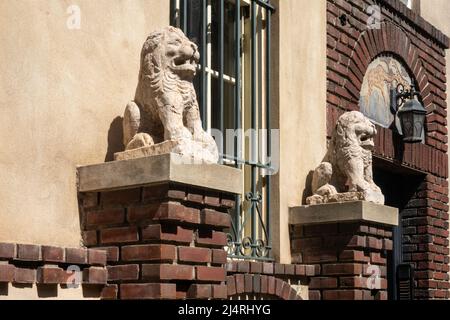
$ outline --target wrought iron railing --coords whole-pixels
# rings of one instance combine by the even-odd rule
[[[239,130],[243,128],[242,118],[244,112],[250,113],[250,127],[254,129],[265,127],[267,146],[267,158],[270,159],[272,151],[271,142],[271,44],[271,16],[275,9],[268,0],[172,0],[172,24],[178,26],[189,36],[196,39],[201,53],[200,76],[196,86],[204,126],[206,130],[213,116],[216,120],[217,129],[225,133],[225,112],[232,114],[233,130]],[[223,161],[249,173],[246,183],[249,189],[244,195],[237,196],[235,209],[233,214],[233,223],[228,235],[228,252],[230,257],[259,260],[271,260],[272,243],[270,226],[271,218],[271,189],[271,163],[261,163],[257,161],[244,159],[243,150],[239,148],[239,143],[235,143],[234,155],[223,153],[221,156]],[[242,38],[242,19],[250,19],[250,59],[251,63],[249,79],[251,102],[243,107],[242,94],[243,90],[242,77],[242,53],[243,49]],[[217,55],[215,59],[217,69],[217,102],[213,109],[210,104],[211,85],[208,81],[208,70],[213,68],[207,66],[209,50],[208,45],[213,46]],[[234,33],[232,54],[225,45],[225,32],[232,28]],[[212,45],[211,24],[211,6],[215,11],[216,41]],[[257,74],[257,60],[261,55],[264,50],[264,75]],[[232,55],[234,74],[229,76],[225,74],[226,61],[230,61],[230,55]],[[257,43],[257,28],[263,28],[264,32],[258,34],[264,37],[263,46],[261,40]],[[257,96],[257,91],[262,87],[265,93],[264,103]],[[225,92],[225,83],[228,78],[228,83],[234,84],[234,90]],[[234,15],[233,25],[226,23],[225,13],[229,16]],[[230,103],[225,104],[226,95],[233,95]],[[260,114],[265,112],[264,124],[261,124]],[[226,48],[229,55],[224,55]],[[230,72],[229,63],[226,71]],[[257,144],[253,143],[252,148]]]

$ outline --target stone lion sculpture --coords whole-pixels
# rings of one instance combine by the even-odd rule
[[[315,170],[312,181],[312,189],[313,195],[306,200],[309,205],[331,202],[338,202],[362,200],[373,202],[379,204],[384,204],[385,199],[380,189],[373,181],[372,160],[372,152],[374,148],[374,137],[377,133],[375,126],[360,112],[354,111],[343,114],[338,120],[337,124],[333,133],[329,149],[323,163]]]
[[[167,27],[151,33],[144,44],[141,54],[139,79],[135,99],[128,104],[125,111],[123,123],[123,135],[126,152],[116,155],[116,160],[122,160],[127,158],[173,152],[203,160],[212,163],[218,163],[218,148],[212,136],[203,130],[196,94],[193,83],[200,57],[197,46],[187,38],[179,28]]]

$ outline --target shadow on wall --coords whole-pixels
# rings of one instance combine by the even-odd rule
[[[304,192],[303,190],[302,200],[302,204],[305,204],[308,197],[312,196],[312,181],[314,173],[314,171],[310,171],[306,178]]]
[[[120,152],[124,150],[123,139],[123,118],[118,115],[112,122],[108,131],[108,147],[107,152],[105,158],[105,162],[109,162],[114,161],[114,153]]]

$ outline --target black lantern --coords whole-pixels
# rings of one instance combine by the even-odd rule
[[[397,115],[400,121],[401,130],[403,137],[403,141],[406,143],[419,143],[423,141],[423,133],[426,115],[426,110],[420,102],[414,98],[419,96],[419,92],[415,91],[414,85],[412,85],[410,90],[405,90],[403,85],[399,84],[396,89],[391,90],[391,108],[394,115]]]

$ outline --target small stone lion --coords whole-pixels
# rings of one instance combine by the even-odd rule
[[[362,200],[373,202],[379,204],[384,204],[385,200],[380,188],[373,182],[372,159],[372,152],[374,148],[374,137],[377,133],[375,126],[360,112],[354,111],[345,113],[339,118],[334,132],[333,133],[329,149],[323,163],[315,170],[312,181],[312,188],[313,196],[307,199],[307,204],[316,204],[330,202],[336,202]]]
[[[144,44],[141,54],[139,79],[135,99],[128,104],[125,111],[123,125],[124,130],[123,134],[126,151],[137,149],[167,142],[172,142],[169,152],[173,152],[196,157],[208,162],[217,163],[219,157],[217,145],[211,135],[203,130],[196,94],[193,83],[200,57],[198,47],[186,37],[180,29],[172,27],[168,27],[151,33]]]

